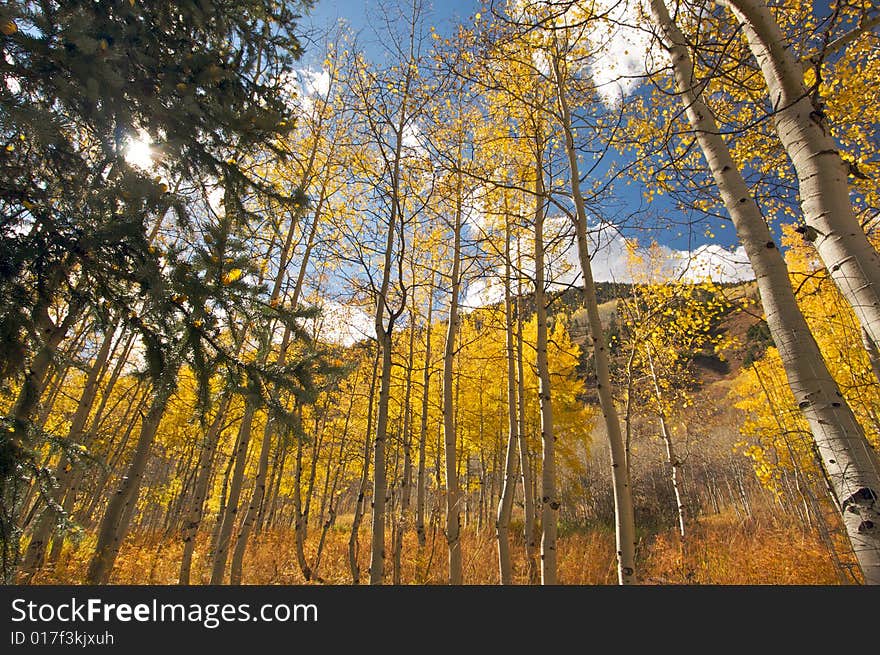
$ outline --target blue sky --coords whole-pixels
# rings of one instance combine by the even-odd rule
[[[309,15],[302,20],[303,27],[319,28],[344,20],[358,35],[358,41],[368,54],[377,57],[381,51],[381,21],[376,19],[382,16],[381,3],[376,0],[319,0]],[[721,227],[722,221],[701,218],[691,230],[684,225],[650,230],[646,233],[633,230],[623,231],[628,237],[637,236],[643,244],[654,238],[662,245],[674,251],[693,251],[710,243],[733,249],[737,244],[735,234],[729,223]],[[481,10],[481,3],[477,0],[452,0],[445,2],[426,3],[425,24],[434,26],[441,35],[450,35],[457,23],[470,23],[475,13]],[[616,186],[617,205],[616,212],[623,216],[640,208],[644,209],[641,187],[635,184],[628,186],[621,183]],[[687,220],[664,197],[652,205],[651,209],[674,217],[678,220]],[[317,66],[324,54],[307,50],[303,63],[307,66]],[[399,4],[405,7],[409,6],[408,0],[384,0],[386,4],[392,7]],[[705,233],[708,223],[715,238],[708,238]]]

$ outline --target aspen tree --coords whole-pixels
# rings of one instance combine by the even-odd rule
[[[586,208],[581,188],[581,174],[574,142],[573,130],[566,85],[566,65],[561,52],[557,49],[550,56],[559,110],[559,122],[563,135],[570,173],[569,181],[572,201],[575,209],[574,219],[577,241],[577,249],[583,284],[583,299],[587,314],[597,378],[597,389],[604,418],[610,449],[615,505],[616,537],[618,568],[618,580],[620,584],[632,584],[636,582],[635,555],[636,536],[634,523],[632,493],[627,472],[626,450],[617,410],[613,399],[608,350],[598,307],[590,257]]]
[[[514,327],[516,320],[511,289],[512,268],[511,263],[511,230],[509,213],[505,212],[504,260],[505,349],[507,368],[507,402],[508,438],[506,447],[503,483],[497,510],[496,527],[496,535],[498,546],[500,584],[512,584],[512,567],[510,553],[509,530],[516,484],[516,461],[518,441],[516,358],[514,339]]]
[[[866,581],[870,584],[880,583],[880,513],[875,505],[880,485],[880,463],[865,439],[864,433],[829,372],[816,343],[797,304],[789,281],[787,268],[758,207],[719,133],[710,109],[701,97],[684,35],[671,18],[663,0],[651,0],[651,13],[664,47],[670,55],[677,88],[688,120],[691,124],[728,211],[754,270],[771,334],[780,354],[795,400],[807,421],[842,516],[846,531]]]
[[[797,173],[803,219],[815,235],[813,243],[832,279],[850,304],[873,342],[880,343],[880,256],[869,241],[852,208],[848,178],[848,168],[830,134],[821,99],[809,91],[804,84],[804,70],[764,0],[724,0],[720,3],[729,8],[741,26],[765,79],[773,113],[772,117],[775,129]]]

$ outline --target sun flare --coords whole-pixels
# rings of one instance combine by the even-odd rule
[[[125,160],[131,165],[144,170],[148,170],[152,168],[154,164],[152,147],[148,141],[139,138],[137,139],[131,139],[126,147],[125,154]]]

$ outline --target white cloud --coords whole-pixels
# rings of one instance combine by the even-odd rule
[[[648,30],[639,29],[638,4],[635,0],[600,0],[597,4],[597,11],[604,9],[603,5],[610,4],[606,21],[598,22],[587,38],[599,54],[590,65],[590,73],[600,95],[607,104],[614,104],[633,91],[640,83],[639,77],[646,74],[646,58],[662,56],[652,50],[652,36]]]
[[[331,81],[329,71],[323,69],[319,71],[303,70],[299,71],[302,81],[303,93],[308,96],[317,95],[325,98],[329,92]]]
[[[739,246],[732,251],[715,244],[706,244],[689,253],[677,251],[678,261],[675,271],[683,280],[692,282],[708,278],[718,282],[736,282],[754,279],[754,273],[749,262],[743,246]]]
[[[717,244],[705,244],[692,251],[673,249],[667,246],[659,246],[657,251],[662,260],[653,263],[654,270],[661,271],[670,278],[687,282],[695,282],[709,279],[715,282],[739,282],[753,279],[754,275],[742,245],[731,251]],[[633,278],[631,269],[629,247],[626,239],[618,233],[611,236],[606,233],[604,240],[594,236],[596,232],[590,232],[591,252],[595,252],[592,259],[593,276],[596,282],[614,281],[619,282],[632,282]],[[568,254],[576,263],[577,252],[573,251]],[[575,276],[580,279],[579,273]]]
[[[308,69],[297,69],[290,74],[288,81],[288,89],[294,95],[295,101],[303,110],[308,111],[313,107],[315,97],[327,98],[330,90],[331,81],[330,72],[324,69],[318,71]]]
[[[427,155],[427,149],[422,130],[416,123],[406,123],[403,127],[401,135],[402,137],[401,142],[404,149],[412,150],[416,154],[422,156]]]
[[[656,251],[660,259],[651,263],[654,271],[660,272],[661,277],[687,282],[712,281],[722,283],[740,282],[754,279],[754,275],[742,245],[730,250],[718,244],[705,244],[692,251],[674,249],[667,246],[659,246]],[[630,254],[630,245],[622,234],[610,228],[603,230],[592,229],[589,233],[592,270],[594,281],[629,283],[633,281]],[[465,309],[478,307],[501,302],[504,291],[500,281],[502,272],[499,268],[491,278],[475,280],[468,285],[463,303]],[[548,270],[548,288],[557,290],[581,284],[581,277],[576,244],[572,244],[561,258],[567,266],[557,266],[556,270],[563,269],[563,273],[554,276],[552,270]],[[531,270],[525,270],[523,274],[531,276]],[[645,256],[644,248],[636,251]]]
[[[607,105],[617,104],[640,84],[640,77],[646,74],[646,60],[658,61],[664,54],[657,48],[652,48],[652,37],[650,29],[646,29],[640,16],[647,14],[640,0],[600,0],[584,5],[577,3],[560,3],[549,0],[513,0],[508,9],[512,16],[527,20],[535,16],[553,16],[556,27],[570,26],[588,56],[589,72],[600,96]],[[536,53],[533,57],[533,63],[542,74],[550,76],[550,66],[545,56]]]
[[[359,341],[375,336],[374,320],[363,308],[351,305],[346,305],[332,300],[322,302],[322,311],[320,316],[316,319],[311,320],[307,328],[317,334],[320,338],[332,343],[350,346]]]

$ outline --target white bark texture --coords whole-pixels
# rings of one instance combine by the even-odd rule
[[[724,0],[742,27],[751,50],[761,68],[769,92],[775,129],[796,171],[804,222],[817,232],[813,244],[836,286],[852,307],[862,325],[875,343],[880,343],[880,257],[868,240],[852,208],[848,180],[848,170],[827,127],[822,107],[816,104],[804,84],[802,66],[764,0]]]
[[[684,36],[672,20],[663,0],[651,0],[651,10],[664,44],[670,53],[677,86],[689,120],[754,270],[769,329],[779,353],[794,397],[809,426],[823,466],[843,519],[846,531],[867,583],[880,584],[880,516],[876,497],[880,488],[880,462],[829,372],[816,343],[797,304],[789,279],[787,268],[758,207],[719,133],[711,111],[698,95],[693,67]]]
[[[632,497],[626,458],[626,448],[612,391],[609,358],[599,311],[589,252],[586,210],[580,187],[580,174],[576,151],[574,146],[571,113],[568,104],[562,67],[564,63],[554,56],[551,60],[557,88],[557,95],[569,166],[572,197],[576,211],[575,223],[579,261],[583,280],[583,300],[587,313],[597,379],[597,390],[609,441],[615,506],[616,541],[619,584],[635,584],[637,580],[635,570],[635,549],[636,541]]]

